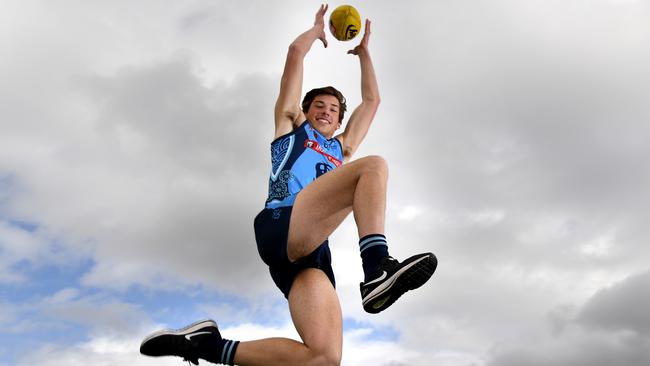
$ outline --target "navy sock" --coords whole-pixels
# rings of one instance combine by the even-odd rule
[[[220,363],[227,365],[234,365],[234,361],[235,353],[240,342],[231,340],[223,339],[224,342],[223,347],[221,354],[221,358]]]
[[[364,273],[364,282],[370,281],[378,268],[381,260],[389,255],[387,242],[385,236],[381,234],[373,234],[362,237],[359,241],[360,253],[362,260],[362,265]]]
[[[227,365],[234,365],[234,361],[235,353],[239,344],[239,341],[234,341],[226,339],[210,339],[200,344],[199,353],[199,357],[212,363]]]

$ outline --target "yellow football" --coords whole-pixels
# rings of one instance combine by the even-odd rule
[[[330,16],[330,21],[329,25],[331,33],[337,40],[346,41],[353,39],[360,32],[361,26],[361,18],[359,13],[353,6],[347,5],[341,5],[333,10]]]

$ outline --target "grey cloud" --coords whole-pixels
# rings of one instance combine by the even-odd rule
[[[578,316],[578,322],[584,326],[598,328],[610,331],[631,331],[650,339],[650,316],[648,312],[650,308],[650,272],[645,272],[630,277],[598,292],[586,303]]]
[[[473,207],[477,203],[523,205],[565,210],[592,209],[606,205],[619,213],[631,206],[637,208],[648,202],[648,195],[642,193],[650,178],[650,173],[639,157],[648,154],[648,146],[641,136],[647,135],[648,125],[640,122],[648,119],[650,113],[643,96],[649,94],[650,76],[646,68],[650,55],[641,39],[631,44],[615,26],[616,22],[632,21],[631,29],[643,34],[639,19],[603,2],[580,5],[572,2],[573,8],[560,10],[552,4],[545,5],[498,1],[477,3],[470,7],[463,3],[429,6],[431,11],[450,13],[441,24],[429,24],[427,17],[413,17],[414,29],[424,30],[421,42],[403,42],[394,44],[398,49],[382,56],[397,64],[423,66],[403,68],[403,72],[388,77],[394,87],[386,92],[385,102],[401,111],[397,122],[389,124],[395,134],[410,142],[407,150],[397,143],[400,159],[420,161],[419,180],[423,186],[443,189],[452,204]],[[579,11],[610,22],[582,22],[579,27],[569,21]],[[551,27],[545,14],[556,14],[558,23]],[[464,29],[460,32],[441,32],[450,29]]]
[[[260,75],[254,75],[237,77],[230,83],[222,82],[206,87],[195,73],[192,56],[180,53],[169,60],[147,66],[125,67],[113,77],[88,79],[88,87],[100,109],[99,129],[119,138],[120,128],[125,128],[150,144],[165,159],[178,160],[178,164],[189,165],[193,168],[210,168],[218,171],[226,167],[233,168],[232,163],[239,162],[245,170],[257,167],[259,156],[269,138],[259,131],[269,131],[265,122],[269,120],[275,91],[270,80]]]
[[[49,141],[52,153],[19,156],[7,161],[18,193],[7,199],[10,203],[3,209],[8,216],[28,217],[49,233],[65,232],[66,236],[58,239],[72,248],[93,248],[96,267],[86,278],[86,283],[101,286],[121,286],[140,281],[155,286],[153,279],[163,274],[191,283],[200,283],[233,291],[240,287],[240,281],[249,281],[253,289],[260,282],[255,279],[266,275],[266,269],[258,258],[252,233],[252,220],[265,201],[269,166],[269,144],[272,137],[272,106],[275,90],[275,81],[261,75],[252,74],[235,77],[232,81],[203,85],[190,55],[178,53],[167,60],[139,66],[124,67],[112,76],[79,75],[69,80],[66,89],[73,102],[67,103],[93,112],[73,125],[66,124],[65,116],[53,115],[49,123],[64,126],[55,133],[62,138]],[[50,131],[34,129],[31,133],[16,132],[20,147],[30,151]],[[139,275],[127,280],[127,273]]]
[[[605,2],[581,4],[572,1],[570,9],[561,9],[554,4],[499,2],[478,2],[470,7],[463,3],[429,6],[429,10],[451,12],[440,24],[429,24],[426,17],[412,17],[412,28],[422,31],[421,42],[395,42],[398,52],[382,54],[396,68],[401,64],[401,73],[385,76],[391,83],[391,89],[383,91],[383,108],[399,110],[382,128],[390,131],[391,141],[405,141],[386,145],[385,149],[394,161],[409,161],[413,164],[391,167],[392,175],[410,195],[410,199],[449,214],[454,223],[453,216],[496,210],[503,212],[503,219],[490,226],[462,225],[444,228],[442,242],[453,242],[453,249],[473,260],[476,256],[500,262],[518,254],[516,260],[535,266],[561,266],[566,269],[620,264],[620,259],[640,266],[634,256],[649,251],[636,245],[648,226],[643,218],[649,202],[650,167],[644,160],[650,151],[646,139],[650,114],[644,95],[649,95],[650,75],[645,66],[650,60],[643,38],[626,38],[614,24],[629,21],[631,30],[643,34],[640,18]],[[609,236],[614,246],[610,255],[586,260],[582,246]],[[609,22],[585,21],[578,26],[567,20],[581,12]],[[559,21],[554,26],[548,22],[551,13]],[[457,33],[447,29],[463,29]],[[526,253],[516,249],[526,247]]]
[[[93,334],[105,336],[118,336],[139,331],[146,325],[146,316],[137,305],[126,303],[107,296],[98,295],[92,296],[81,296],[76,289],[69,288],[60,291],[52,296],[44,298],[42,302],[38,304],[36,308],[49,321],[55,320],[61,326],[66,323],[74,323],[91,328]]]
[[[219,83],[206,87],[192,71],[192,64],[182,57],[151,66],[125,69],[112,78],[96,79],[89,84],[101,108],[100,129],[117,140],[113,148],[120,149],[120,132],[126,129],[137,135],[142,147],[133,159],[138,162],[125,178],[138,180],[141,173],[153,190],[140,186],[143,203],[155,205],[138,210],[145,216],[124,217],[123,235],[102,237],[102,258],[138,257],[140,261],[160,264],[160,271],[171,271],[192,281],[235,290],[240,287],[238,281],[251,281],[243,272],[262,274],[264,270],[257,256],[252,231],[252,218],[264,203],[268,165],[268,148],[272,135],[270,119],[273,97],[271,80],[258,75],[237,77],[230,83]]]
[[[638,366],[647,365],[650,360],[649,344],[647,340],[631,339],[615,335],[604,336],[583,333],[574,337],[561,338],[550,342],[537,342],[533,345],[528,344],[520,348],[499,353],[487,362],[486,366],[509,366],[522,365],[533,366],[542,365],[591,366],[621,365]]]
[[[643,272],[600,290],[594,295],[579,309],[570,305],[560,305],[550,312],[548,318],[552,335],[547,338],[541,337],[534,346],[524,342],[503,343],[495,348],[488,366],[531,365],[553,364],[562,365],[611,365],[616,364],[636,366],[644,365],[650,362],[650,342],[647,311],[648,305],[647,296],[650,276],[650,272]]]

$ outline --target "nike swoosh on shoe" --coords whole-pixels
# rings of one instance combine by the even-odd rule
[[[371,281],[364,284],[366,286],[370,285],[374,283],[379,282],[383,280],[387,277],[387,272],[385,271],[383,271],[382,275],[375,279]]]
[[[212,334],[212,332],[204,331],[202,332],[191,333],[186,335],[185,334],[185,338],[189,341],[191,341],[191,338],[198,335],[207,334]]]

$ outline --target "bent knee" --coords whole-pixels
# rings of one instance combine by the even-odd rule
[[[368,171],[379,173],[383,175],[388,175],[388,164],[386,160],[382,157],[377,155],[373,155],[362,158],[364,165]]]
[[[341,362],[341,352],[337,352],[331,351],[333,352],[329,352],[321,353],[317,354],[310,363],[310,365],[317,366],[340,366]]]

